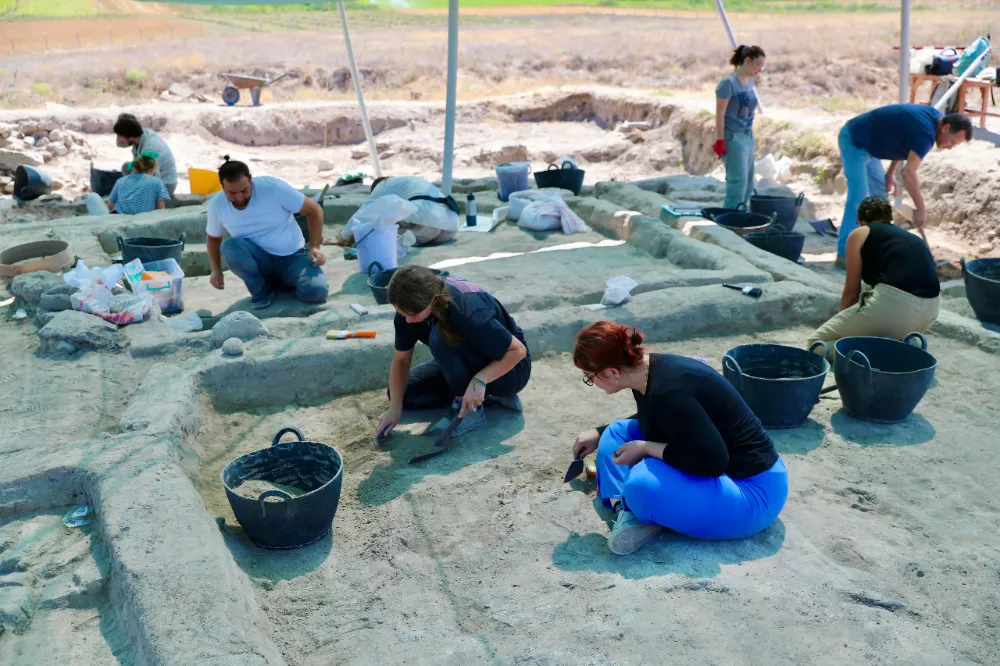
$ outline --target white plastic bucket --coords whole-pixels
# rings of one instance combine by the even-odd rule
[[[367,274],[372,263],[377,261],[385,271],[398,267],[398,247],[397,242],[398,224],[380,224],[372,227],[361,227],[355,231],[356,241],[355,245],[358,257],[359,272]]]
[[[499,164],[494,167],[497,176],[499,192],[499,197],[501,201],[507,201],[512,193],[520,191],[525,191],[530,189],[529,177],[530,169],[530,164],[527,162],[514,162],[507,164]]]

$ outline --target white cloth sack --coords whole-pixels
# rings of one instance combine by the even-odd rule
[[[519,220],[524,208],[531,203],[549,199],[562,199],[560,190],[556,188],[542,188],[544,189],[522,191],[513,193],[509,197],[509,210],[507,214],[508,218],[516,221]]]
[[[562,228],[566,235],[588,231],[589,227],[574,213],[562,199],[557,199],[545,199],[531,203],[524,208],[518,221],[519,227],[534,231],[544,231]]]
[[[626,303],[632,298],[630,293],[632,289],[636,287],[638,283],[632,278],[625,276],[618,276],[609,279],[606,284],[606,289],[602,297],[601,304],[608,307],[617,306]]]
[[[443,193],[427,179],[419,176],[393,176],[379,183],[371,192],[370,202],[389,195],[394,195],[414,205],[416,209],[406,217],[397,221],[435,228],[445,231],[457,231],[459,224],[458,215],[444,204],[426,200],[408,201],[415,196],[428,196],[436,198],[444,198]]]

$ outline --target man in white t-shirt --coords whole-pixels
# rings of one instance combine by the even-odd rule
[[[322,269],[326,259],[320,248],[323,237],[323,212],[320,205],[283,181],[270,177],[252,178],[247,164],[227,159],[218,172],[223,189],[210,200],[208,208],[207,248],[211,269],[210,283],[217,289],[223,289],[222,257],[233,272],[243,280],[251,294],[250,308],[259,309],[269,306],[275,290],[284,287],[294,288],[299,301],[312,304],[325,302],[328,295],[327,279]],[[310,241],[307,249],[301,229],[293,218],[298,213],[305,215],[308,220]],[[223,241],[226,231],[231,237]]]

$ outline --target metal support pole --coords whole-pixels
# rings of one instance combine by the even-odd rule
[[[722,0],[715,0],[717,8],[730,41],[733,49],[735,49],[738,45],[735,35],[730,23]],[[758,100],[758,108],[763,114],[764,110],[759,91],[757,92]]]
[[[934,104],[934,108],[941,112],[944,109],[950,99],[964,82],[972,73],[980,62],[992,51],[988,47],[978,58],[969,65],[963,73],[941,98]]]
[[[364,130],[372,158],[376,178],[381,178],[382,174],[376,144],[372,132],[366,108],[359,74],[357,69],[349,32],[346,13],[343,0],[338,0],[337,4],[344,37],[349,66],[360,110]]]
[[[910,43],[910,0],[901,0],[900,50],[899,75],[899,103],[903,104],[908,102]]]
[[[722,0],[716,0],[716,5],[730,40],[733,49],[735,49],[738,45],[733,31],[723,4]]]
[[[458,30],[459,18],[459,0],[449,0],[448,29],[448,58],[445,130],[442,172],[442,193],[446,196],[451,195],[454,151],[454,143],[457,87]]]

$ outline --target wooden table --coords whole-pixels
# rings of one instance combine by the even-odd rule
[[[974,79],[966,79],[956,93],[957,101],[956,111],[974,117],[978,115],[981,127],[985,127],[987,116],[1000,117],[1000,114],[989,112],[990,98],[990,89],[994,84],[989,81]],[[910,89],[909,100],[911,104],[915,102],[917,90],[924,82],[932,82],[931,93],[928,98],[929,104],[936,84],[943,81],[951,86],[950,76],[946,76],[916,73],[910,73],[909,78]],[[966,109],[966,92],[971,89],[978,89],[981,95],[983,105],[978,109]]]

